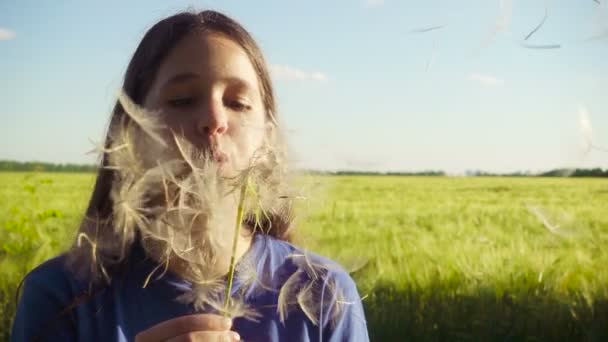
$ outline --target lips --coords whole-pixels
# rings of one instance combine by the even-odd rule
[[[212,160],[216,163],[222,168],[228,163],[229,159],[228,154],[223,151],[219,146],[218,144],[212,144],[209,148],[210,155],[211,159]]]
[[[211,159],[220,165],[225,165],[228,161],[228,155],[223,151],[222,150],[219,145],[218,137],[214,135],[210,135],[212,136],[209,136],[209,145],[208,145],[211,156]]]
[[[214,149],[213,149],[211,153],[212,159],[219,164],[224,164],[228,162],[228,155],[224,152],[220,150]]]

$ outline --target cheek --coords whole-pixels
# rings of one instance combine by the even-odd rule
[[[164,111],[162,116],[162,120],[168,128],[176,132],[180,132],[195,127],[195,123],[191,115],[180,114],[169,111]]]
[[[257,123],[250,123],[232,126],[230,134],[233,138],[239,154],[244,158],[249,159],[258,148],[261,147],[264,141],[265,132],[264,127],[265,121],[261,120]]]
[[[163,122],[169,130],[167,130],[171,140],[173,140],[173,134],[183,137],[195,146],[202,148],[207,140],[203,137],[198,130],[197,121],[194,116],[184,113],[176,113],[164,112]]]

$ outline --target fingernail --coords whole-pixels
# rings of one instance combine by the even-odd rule
[[[225,318],[223,321],[223,325],[226,330],[231,328],[232,324],[232,320],[229,318]]]
[[[240,335],[237,333],[233,331],[232,331],[230,335],[231,339],[234,341],[240,341]]]

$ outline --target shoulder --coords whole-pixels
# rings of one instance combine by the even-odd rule
[[[282,273],[281,280],[275,285],[278,290],[278,311],[283,321],[294,311],[303,313],[312,323],[322,329],[324,336],[329,336],[330,341],[368,341],[366,322],[360,296],[355,282],[344,268],[334,261],[324,256],[311,252],[287,242],[270,237],[264,237],[266,250],[276,260],[280,260],[280,265],[275,273]]]
[[[72,324],[70,316],[62,317],[62,313],[66,310],[84,288],[71,274],[65,265],[65,256],[63,255],[47,261],[35,268],[24,278],[21,293],[13,326],[12,337],[13,341],[30,340],[39,336],[55,336],[69,339],[67,325]],[[55,326],[59,327],[60,331],[56,331]]]
[[[256,261],[266,263],[265,271],[273,273],[277,272],[287,276],[299,271],[303,272],[312,277],[322,276],[336,282],[349,289],[356,288],[354,281],[341,265],[329,258],[303,248],[286,241],[277,239],[271,236],[265,235],[256,236]]]
[[[322,278],[326,283],[330,282],[349,293],[357,289],[354,281],[343,267],[332,259],[307,250],[286,241],[280,240],[270,236],[264,236],[259,238],[262,242],[263,254],[267,254],[262,259],[272,259],[275,270],[280,269],[287,269],[286,275],[291,275],[299,271],[307,275],[307,278]]]
[[[86,280],[78,279],[72,271],[67,267],[67,256],[64,254],[48,260],[35,268],[25,276],[23,283],[22,301],[34,297],[43,297],[51,301],[64,303],[67,301],[72,301],[74,297],[89,289]]]
[[[41,285],[49,286],[50,285],[68,286],[72,282],[73,278],[66,266],[66,255],[61,255],[48,260],[36,267],[26,275],[25,280],[25,284],[36,286]]]
[[[35,268],[24,277],[23,281],[21,301],[26,303],[34,298],[39,300],[44,298],[48,301],[59,303],[63,303],[73,296],[71,295],[80,288],[79,283],[67,268],[65,255],[62,255],[48,260]]]

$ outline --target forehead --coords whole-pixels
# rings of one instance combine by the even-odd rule
[[[169,82],[177,76],[187,74],[194,74],[199,76],[201,81],[210,83],[234,80],[240,80],[244,84],[256,90],[259,90],[257,74],[245,50],[238,44],[224,35],[216,33],[209,33],[193,32],[181,39],[162,62],[156,77],[156,86],[161,86]]]

